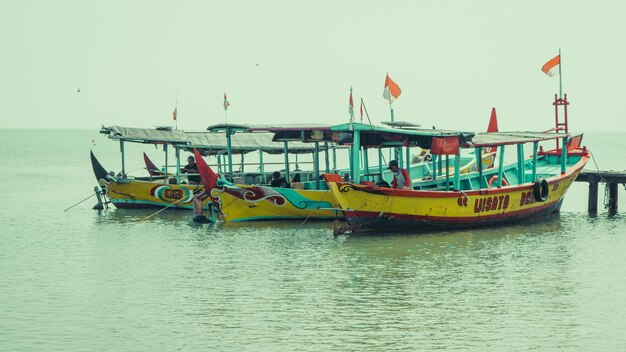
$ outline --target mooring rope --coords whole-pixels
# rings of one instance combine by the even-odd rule
[[[602,182],[606,182],[606,179],[600,174],[600,170],[595,158],[595,157],[591,151],[587,151],[589,152],[596,167],[598,177],[600,178]]]
[[[298,225],[292,234],[292,236],[305,224],[312,215],[316,214],[319,209],[319,203],[321,203],[329,192],[331,190],[326,190],[326,191],[318,203],[318,208],[308,214],[304,221]]]
[[[96,195],[96,193],[92,193],[90,196],[69,207],[64,210],[64,212],[82,203],[87,200]]]

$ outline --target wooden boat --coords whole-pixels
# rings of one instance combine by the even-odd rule
[[[281,188],[260,184],[252,184],[234,183],[223,177],[219,177],[203,159],[199,151],[194,151],[202,180],[206,188],[210,190],[209,194],[216,207],[219,215],[227,222],[237,222],[254,220],[299,219],[335,219],[342,214],[338,210],[338,204],[321,179],[319,171],[319,151],[328,151],[328,145],[320,148],[319,143],[323,142],[322,138],[315,138],[313,150],[314,162],[313,181],[299,182],[296,188]],[[300,152],[311,153],[309,149],[300,149],[310,140],[306,138],[302,140],[297,139],[290,142],[296,142],[297,148],[292,148],[287,140],[280,140],[274,136],[273,141],[283,141],[285,151],[292,150],[285,153],[285,167],[287,179],[290,171],[289,155]],[[320,131],[329,130],[328,126],[298,127],[302,131],[306,131],[309,138],[312,134],[319,136]],[[261,131],[267,132],[269,129],[259,127],[253,130],[250,126],[244,128],[253,135]],[[213,125],[207,129],[212,130],[219,128],[230,128],[230,126]],[[226,135],[231,135],[231,131],[226,131]],[[328,170],[328,153],[326,166]],[[245,126],[239,126],[241,131]]]
[[[176,209],[193,209],[193,198],[194,192],[198,192],[202,186],[182,183],[176,184],[165,182],[161,179],[154,180],[149,177],[123,177],[122,174],[117,175],[108,172],[100,163],[92,152],[90,153],[93,170],[99,185],[103,193],[115,207],[123,209],[161,208],[166,207]],[[207,200],[205,203],[205,209],[210,210],[212,206],[211,202]]]
[[[281,188],[260,184],[252,185],[232,182],[218,176],[208,165],[205,167],[198,164],[201,176],[204,172],[203,182],[210,191],[210,196],[216,206],[218,212],[225,221],[236,222],[255,220],[298,219],[332,219],[343,218],[338,201],[321,178],[319,154],[322,150],[326,154],[325,172],[330,173],[328,150],[329,152],[329,143],[338,143],[344,136],[334,135],[330,125],[310,125],[257,126],[246,128],[251,132],[274,132],[273,141],[283,142],[287,149],[292,142],[309,143],[315,146],[312,181],[293,184],[291,188]],[[383,169],[382,152],[378,150],[379,164],[369,168],[366,161],[365,169],[359,172],[367,182],[372,183],[392,178],[390,171]],[[406,165],[410,165],[409,170],[410,177],[420,179],[436,175],[427,159],[411,164],[409,147],[406,152]],[[463,173],[470,172],[476,165],[476,160],[473,156],[464,158],[459,172]],[[335,165],[332,170],[341,174],[347,173],[349,178],[354,179],[355,167],[338,171]],[[486,153],[483,159],[483,167],[491,167],[494,153]],[[285,169],[287,178],[289,178],[290,163],[286,152],[285,157]],[[389,145],[403,145],[398,141],[389,141]]]
[[[558,211],[568,189],[590,157],[590,152],[579,144],[582,137],[569,139],[569,133],[538,133],[520,132],[475,134],[449,131],[424,131],[408,132],[396,136],[407,144],[430,145],[432,153],[441,157],[454,156],[455,170],[451,179],[448,173],[415,183],[410,190],[396,189],[359,184],[358,179],[353,182],[344,182],[334,175],[325,175],[328,184],[339,204],[352,230],[373,230],[441,228],[462,227],[497,224],[515,221],[540,219]],[[459,150],[473,148],[478,161],[484,149],[499,147],[499,166],[487,170],[479,166],[476,171],[465,174],[459,174]],[[338,126],[333,130],[353,133],[353,147],[357,151],[365,144],[376,143],[381,137],[394,135],[393,131],[384,131],[356,126],[350,130],[347,126]],[[517,149],[517,163],[503,164],[505,147],[515,145]],[[561,141],[561,146],[551,150],[538,149],[538,143],[549,140]],[[527,142],[533,145],[531,158],[524,158],[524,146]]]
[[[119,141],[122,161],[122,171],[118,173],[108,172],[100,163],[92,152],[90,154],[93,170],[103,195],[116,207],[122,209],[135,208],[154,208],[193,209],[193,193],[200,191],[201,185],[184,183],[181,175],[169,173],[167,169],[162,173],[144,152],[144,160],[150,176],[146,177],[133,176],[127,175],[125,164],[125,142],[162,145],[166,156],[166,166],[169,146],[173,146],[176,152],[177,160],[177,170],[181,167],[178,160],[179,146],[189,143],[184,131],[167,128],[146,129],[140,128],[130,128],[118,126],[107,127],[103,126],[100,132],[107,135],[111,139]],[[211,210],[212,204],[208,200],[205,204],[205,210]]]
[[[192,151],[196,147],[206,155],[223,155],[230,149],[230,154],[243,154],[253,151],[273,153],[280,153],[285,152],[283,146],[271,141],[272,136],[268,133],[246,134],[239,135],[236,141],[227,145],[225,133],[201,132],[188,132],[162,128],[156,129],[130,128],[118,126],[102,127],[101,133],[108,135],[110,139],[119,141],[122,161],[122,171],[118,173],[108,172],[91,152],[91,158],[92,166],[101,191],[96,193],[102,193],[116,208],[154,208],[165,207],[175,209],[193,209],[193,194],[201,189],[202,185],[186,183],[187,174],[180,174],[180,151]],[[127,142],[146,144],[162,145],[165,155],[165,167],[164,171],[159,170],[144,152],[144,161],[150,177],[142,177],[127,175],[125,164],[125,146]],[[168,167],[168,156],[170,147],[174,148],[176,164]],[[314,147],[298,145],[294,147],[305,152],[311,153]],[[204,203],[207,211],[213,207],[211,200],[207,199]],[[245,173],[233,174],[239,178],[245,178]],[[259,178],[267,179],[262,173],[255,173]],[[102,201],[98,208],[102,208]],[[168,172],[170,169],[176,173]],[[287,152],[293,151],[288,148]]]

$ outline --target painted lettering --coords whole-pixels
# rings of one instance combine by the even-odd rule
[[[180,189],[166,189],[163,194],[165,196],[163,197],[174,199],[181,199],[183,196],[183,191]]]
[[[484,198],[480,198],[475,200],[474,212],[477,213],[484,211],[482,210],[484,206]]]
[[[510,199],[509,195],[502,195],[500,196],[496,196],[483,198],[479,198],[475,200],[474,209],[474,213],[478,213],[492,211],[497,210],[508,209]]]
[[[535,199],[534,195],[533,197],[533,192],[529,191],[526,194],[526,205],[531,204]]]
[[[535,203],[535,199],[533,194],[532,191],[527,191],[529,192],[523,192],[521,195],[520,202],[520,206],[523,206]]]

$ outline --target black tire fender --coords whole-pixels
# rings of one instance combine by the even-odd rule
[[[536,201],[540,202],[544,202],[548,198],[549,192],[549,187],[548,183],[545,179],[541,178],[538,178],[533,187],[533,195]]]

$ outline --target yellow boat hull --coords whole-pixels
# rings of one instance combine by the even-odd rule
[[[343,217],[339,210],[337,201],[330,190],[308,190],[245,185],[228,183],[219,185],[211,190],[210,195],[224,220],[228,222],[237,222],[255,220],[300,219],[334,219]]]
[[[565,194],[588,159],[584,158],[567,172],[546,179],[549,191],[545,200],[537,200],[533,193],[535,183],[529,182],[520,185],[481,189],[470,191],[447,191],[401,190],[371,186],[365,186],[339,182],[328,182],[329,186],[343,211],[352,229],[384,229],[407,228],[416,229],[438,227],[463,227],[493,224],[529,219],[539,219],[559,210]]]
[[[200,185],[178,184],[169,184],[161,182],[156,182],[137,180],[123,180],[119,181],[99,179],[99,184],[112,203],[118,208],[158,208],[165,207],[185,209],[193,209],[193,196],[195,191],[204,186]],[[204,201],[205,209],[208,209],[209,199]]]

